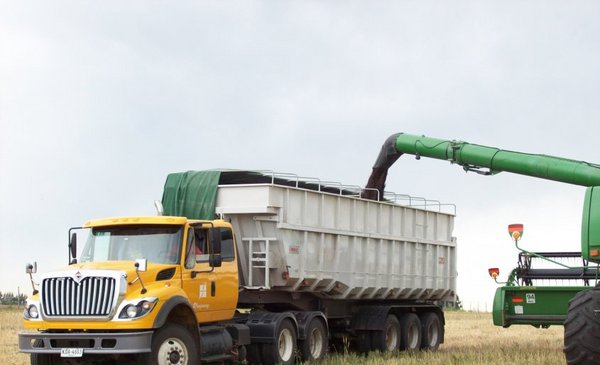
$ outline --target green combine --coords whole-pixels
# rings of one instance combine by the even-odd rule
[[[495,325],[506,327],[519,324],[526,324],[545,328],[551,325],[565,325],[564,350],[568,365],[600,364],[600,288],[596,286],[599,282],[600,246],[600,165],[551,156],[510,151],[458,141],[453,141],[399,133],[389,137],[383,146],[374,166],[363,197],[375,200],[383,199],[387,171],[402,154],[445,160],[460,166],[465,170],[484,175],[492,175],[502,172],[508,172],[587,187],[585,194],[582,221],[581,252],[530,252],[519,247],[518,242],[523,233],[523,226],[519,224],[509,225],[509,231],[519,252],[518,265],[509,275],[508,280],[497,289],[494,299],[493,318]],[[541,285],[550,281],[567,282],[574,285],[561,286]],[[488,272],[496,281],[500,270],[493,268]]]

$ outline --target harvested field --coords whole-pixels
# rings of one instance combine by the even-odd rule
[[[394,364],[419,365],[423,364],[440,365],[460,365],[467,364],[478,365],[491,364],[548,365],[565,363],[562,347],[563,328],[558,326],[547,329],[537,329],[530,326],[516,326],[506,329],[492,326],[490,313],[458,312],[446,312],[446,341],[436,353],[400,354],[396,356],[375,354],[365,357],[355,354],[337,354],[331,356],[321,364],[327,365],[342,364]],[[21,309],[11,308],[0,308],[0,352],[3,364],[14,365],[22,365],[29,364],[29,356],[18,353],[17,333],[21,328]]]

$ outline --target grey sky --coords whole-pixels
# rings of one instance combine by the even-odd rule
[[[42,271],[66,264],[67,229],[90,218],[154,213],[152,201],[161,197],[164,180],[168,172],[219,167],[277,170],[364,186],[382,142],[392,133],[405,132],[598,162],[597,139],[600,133],[600,22],[600,4],[592,1],[564,2],[464,2],[220,1],[37,2],[0,0],[0,291],[30,290],[24,271],[24,262],[37,260]],[[457,204],[458,214],[454,233],[459,243],[459,296],[475,303],[491,302],[495,286],[487,276],[487,267],[500,266],[504,276],[517,260],[506,231],[507,223],[525,223],[524,246],[542,250],[579,250],[579,227],[584,188],[505,174],[489,178],[465,173],[447,163],[402,157],[393,168],[388,179],[389,190]]]

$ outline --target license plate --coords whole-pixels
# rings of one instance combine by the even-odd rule
[[[82,357],[83,355],[83,348],[61,348],[61,357],[69,357],[67,358]]]

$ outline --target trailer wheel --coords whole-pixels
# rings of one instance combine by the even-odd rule
[[[294,363],[297,349],[297,339],[295,326],[293,324],[289,319],[283,319],[276,332],[275,343],[262,345],[262,359],[264,364],[271,365],[277,364],[290,365]]]
[[[575,365],[600,364],[600,347],[597,346],[600,341],[600,313],[595,312],[600,309],[600,290],[593,290],[579,291],[569,303],[568,311],[566,319],[564,323],[564,350],[568,365]]]
[[[421,324],[419,318],[416,314],[412,313],[406,313],[402,315],[400,321],[400,325],[401,331],[400,335],[401,339],[400,344],[400,349],[408,351],[416,351],[420,348],[421,344]]]
[[[427,312],[422,315],[421,319],[422,325],[422,336],[420,349],[430,351],[436,351],[440,344],[440,342],[443,337],[443,332],[444,330],[440,318],[438,314],[434,312]]]
[[[186,327],[178,324],[167,324],[155,332],[152,342],[152,350],[150,354],[150,358],[145,363],[153,365],[192,365],[198,363],[198,353],[196,344],[192,336]]]
[[[328,336],[326,328],[322,321],[318,318],[313,318],[308,327],[306,339],[304,341],[300,341],[299,345],[302,358],[302,361],[318,361],[324,358],[327,352],[328,340]]]
[[[373,350],[378,350],[381,352],[391,352],[395,351],[399,349],[401,340],[400,341],[401,334],[400,323],[395,315],[391,314],[387,316],[385,323],[384,329],[377,331],[372,332],[371,342],[371,346]]]

